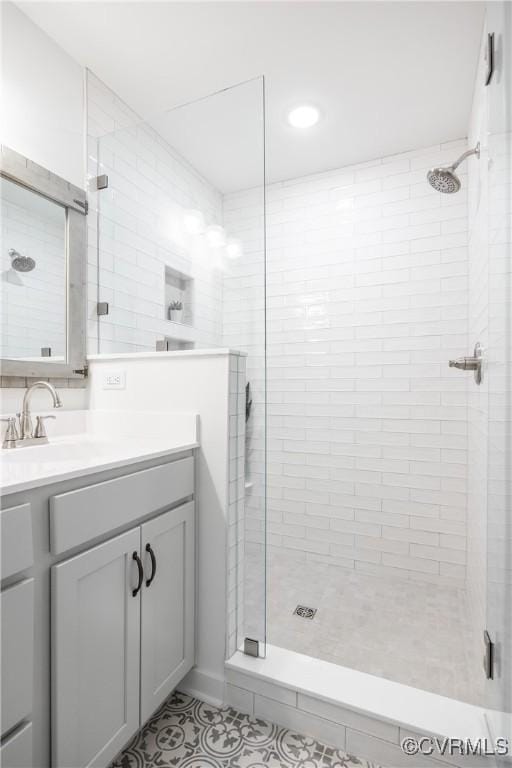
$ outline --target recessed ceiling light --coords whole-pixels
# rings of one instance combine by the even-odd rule
[[[320,115],[319,110],[315,107],[311,105],[301,105],[291,110],[288,114],[288,121],[290,125],[296,128],[308,128],[313,126],[318,122]]]

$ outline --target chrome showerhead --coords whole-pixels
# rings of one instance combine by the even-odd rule
[[[427,179],[433,188],[440,192],[449,194],[458,192],[461,186],[460,180],[451,167],[440,167],[438,168],[432,168],[427,175]]]
[[[36,264],[35,260],[30,257],[22,255],[14,249],[11,248],[9,251],[9,255],[11,258],[11,266],[15,271],[24,273],[32,271],[35,268]]]
[[[480,144],[478,143],[475,148],[467,151],[460,156],[457,161],[450,166],[442,167],[436,167],[429,170],[427,174],[427,179],[433,188],[442,193],[450,194],[458,192],[461,187],[461,182],[455,171],[462,161],[474,154],[479,158],[480,156]]]

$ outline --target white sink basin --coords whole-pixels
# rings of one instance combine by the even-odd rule
[[[72,434],[52,435],[50,429],[58,426],[55,421],[48,430],[50,441],[46,444],[0,450],[0,493],[4,495],[110,469],[116,468],[198,447],[196,414],[164,414],[86,411],[67,415],[64,411],[58,418],[63,429],[66,425],[80,428]]]
[[[15,448],[4,451],[1,456],[4,467],[13,464],[52,464],[56,462],[72,463],[78,460],[88,460],[111,454],[120,448],[119,443],[104,441],[93,439],[87,434],[79,435],[73,437],[57,438],[46,444]]]

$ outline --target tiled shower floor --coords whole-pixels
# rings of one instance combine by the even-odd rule
[[[439,584],[375,577],[356,571],[329,567],[319,563],[307,564],[292,558],[271,556],[268,577],[268,620],[267,639],[272,644],[321,659],[473,704],[482,704],[483,677],[480,664],[471,656],[474,645],[469,624],[466,596],[463,590]],[[292,614],[298,604],[316,608],[317,612],[313,621]]]
[[[341,751],[261,719],[241,714],[229,707],[216,708],[177,691],[159,710],[142,730],[116,759],[110,768],[262,768],[266,766],[270,768],[377,768],[372,763],[352,757]]]

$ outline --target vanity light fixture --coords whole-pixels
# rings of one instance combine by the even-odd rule
[[[311,105],[301,105],[292,109],[288,114],[288,123],[295,128],[309,128],[315,125],[320,120],[320,114],[318,109]]]

